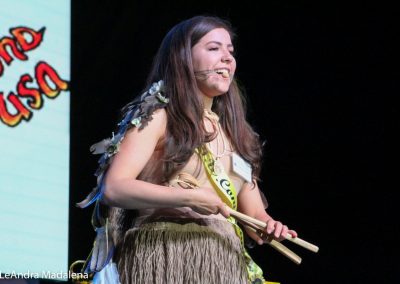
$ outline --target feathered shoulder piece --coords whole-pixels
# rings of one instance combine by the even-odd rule
[[[133,127],[138,127],[140,130],[144,128],[152,118],[152,115],[155,110],[166,106],[169,100],[163,95],[164,89],[163,81],[160,81],[153,84],[150,89],[132,102],[124,118],[118,125],[118,131],[116,135],[112,132],[112,137],[103,140],[91,146],[90,151],[94,154],[100,154],[102,155],[98,162],[99,166],[95,174],[98,180],[98,186],[81,202],[77,204],[78,207],[85,208],[100,198],[102,193],[100,186],[102,185],[103,176],[109,165],[110,159],[113,156],[119,151],[119,147],[126,134],[127,130]]]
[[[91,271],[100,271],[108,262],[112,255],[112,249],[110,251],[111,241],[108,237],[108,230],[107,219],[102,212],[100,201],[104,193],[104,180],[105,174],[110,164],[112,158],[119,150],[120,145],[125,136],[126,132],[132,127],[136,127],[140,130],[144,128],[152,118],[152,116],[155,110],[166,107],[169,101],[164,94],[165,89],[163,80],[153,83],[150,89],[137,98],[130,104],[122,121],[118,125],[118,130],[116,134],[113,133],[111,138],[105,139],[91,146],[90,150],[94,154],[102,154],[98,162],[99,166],[95,174],[97,178],[97,185],[82,202],[76,203],[79,208],[85,208],[95,202],[95,207],[92,218],[92,224],[97,233],[95,244],[92,252],[89,257],[89,261],[87,269]]]

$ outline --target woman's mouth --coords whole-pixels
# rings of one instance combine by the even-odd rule
[[[202,80],[206,80],[211,76],[217,76],[224,79],[224,80],[228,79],[232,79],[233,75],[230,74],[230,70],[227,68],[219,68],[215,69],[212,69],[199,71],[195,71],[195,75],[197,79]]]
[[[222,69],[217,69],[213,70],[216,71],[214,72],[220,75],[224,78],[228,78],[230,77],[229,70],[228,70],[224,68],[220,68]]]

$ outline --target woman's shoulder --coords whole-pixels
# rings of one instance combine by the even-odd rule
[[[155,110],[152,115],[153,119],[149,122],[149,126],[157,129],[159,134],[164,134],[167,126],[167,114],[165,109],[164,108],[160,108],[156,110]],[[152,127],[151,124],[154,124]]]
[[[146,121],[140,124],[135,127],[133,127],[127,131],[127,136],[136,136],[136,135],[148,137],[149,136],[155,136],[161,138],[165,133],[167,125],[167,114],[165,108],[160,108],[155,110],[148,119],[147,117]]]
[[[167,117],[167,113],[165,109],[166,108],[158,108],[160,109],[156,109],[153,113],[153,117],[156,118],[161,121],[165,121],[166,123]]]

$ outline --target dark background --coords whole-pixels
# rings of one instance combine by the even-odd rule
[[[380,29],[380,18],[374,10],[357,9],[326,3],[322,6],[282,3],[285,1],[266,1],[256,4],[246,1],[173,1],[76,1],[72,2],[71,161],[70,261],[85,259],[90,251],[94,236],[90,223],[91,208],[83,210],[74,207],[74,203],[83,199],[94,186],[98,156],[91,156],[89,146],[110,135],[119,119],[119,109],[139,93],[142,89],[154,55],[166,32],[180,21],[199,14],[215,15],[231,21],[238,35],[236,44],[238,68],[237,77],[246,90],[249,101],[249,121],[266,142],[261,187],[270,202],[269,213],[276,219],[281,220],[297,231],[302,238],[318,245],[321,251],[316,255],[290,243],[286,244],[304,259],[299,267],[269,247],[258,247],[250,252],[269,280],[284,283],[390,283],[389,260],[384,255],[384,239],[388,234],[389,221],[383,217],[378,217],[378,213],[388,214],[387,205],[378,200],[383,183],[383,107],[378,99],[380,87],[373,72],[382,60],[383,35]]]

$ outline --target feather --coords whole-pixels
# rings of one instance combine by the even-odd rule
[[[105,139],[103,139],[103,140],[99,142],[94,144],[90,147],[90,152],[91,150],[92,154],[102,154],[106,152],[111,142],[111,139],[109,138]]]
[[[80,208],[85,208],[93,203],[97,198],[99,194],[98,187],[95,187],[83,201],[76,203],[76,206]]]
[[[97,272],[104,268],[111,259],[114,251],[114,247],[110,235],[109,229],[107,225],[96,229],[96,237],[94,242],[92,251],[90,256],[88,262],[85,272]]]

